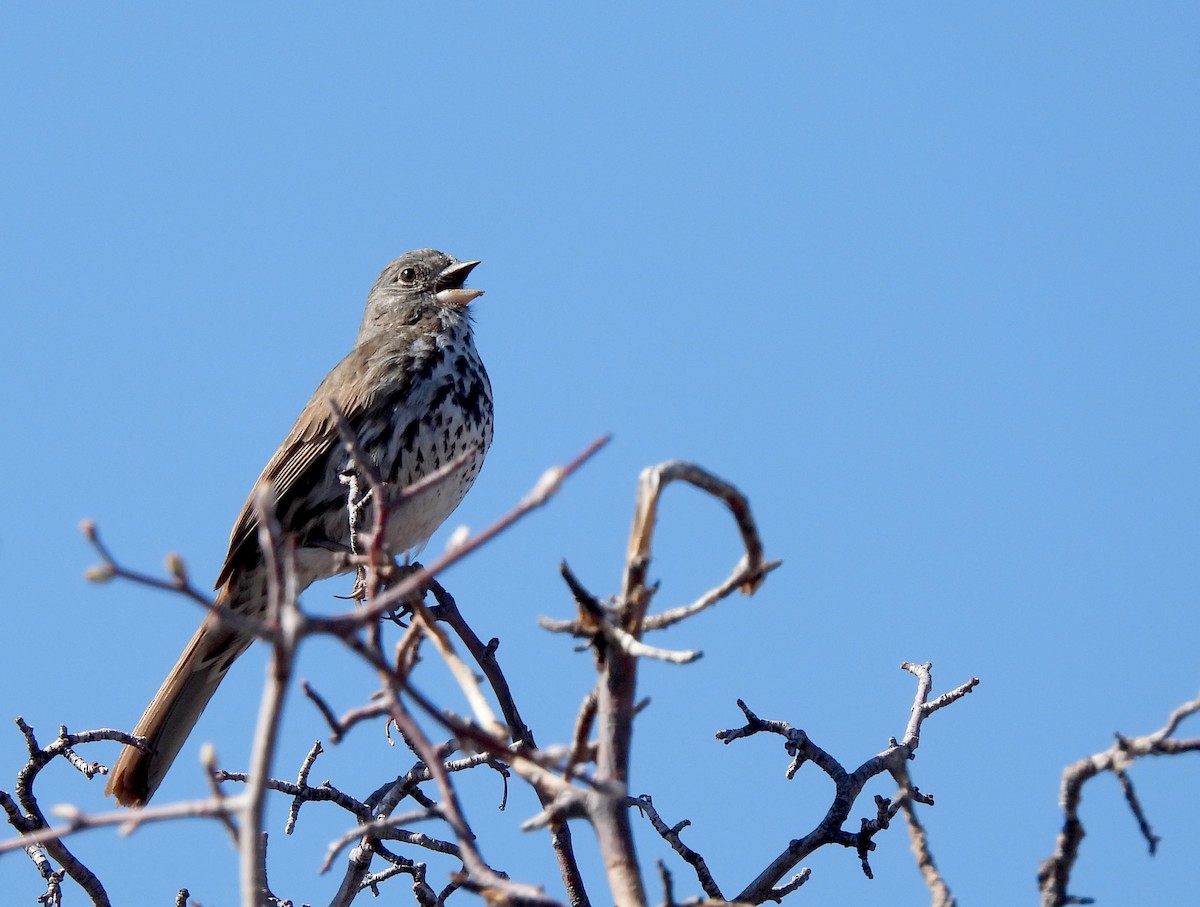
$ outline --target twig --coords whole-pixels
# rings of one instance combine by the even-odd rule
[[[166,563],[172,579],[166,580],[126,568],[117,563],[110,551],[100,538],[95,521],[89,519],[81,522],[81,532],[101,557],[102,563],[87,569],[84,574],[87,580],[97,583],[120,579],[153,589],[178,594],[199,605],[226,625],[248,632],[259,638],[269,638],[269,634],[259,619],[240,614],[218,604],[216,600],[203,593],[191,584],[182,560],[176,553],[167,554]]]
[[[784,897],[796,890],[809,880],[811,876],[811,869],[804,868],[789,880],[785,885],[773,888],[766,896],[764,900],[770,900],[776,903],[780,903]]]
[[[341,723],[326,700],[305,679],[301,681],[302,692],[313,702],[331,729],[331,743],[339,743],[344,730]]]
[[[717,738],[727,743],[762,732],[774,733],[785,737],[785,751],[793,757],[788,776],[806,762],[811,762],[828,775],[835,785],[834,798],[824,817],[811,832],[792,841],[734,900],[755,903],[770,899],[777,883],[786,873],[818,848],[831,844],[852,848],[859,854],[865,874],[871,873],[867,857],[874,848],[873,835],[886,827],[900,805],[879,797],[876,802],[876,817],[863,820],[858,831],[850,832],[843,828],[862,789],[870,779],[884,772],[903,767],[914,755],[919,745],[921,726],[930,714],[974,689],[979,681],[975,678],[932,703],[928,702],[931,683],[931,665],[904,662],[901,667],[919,679],[904,737],[899,741],[891,740],[887,749],[867,760],[853,771],[848,771],[829,753],[814,743],[803,730],[792,727],[785,722],[760,720],[740,699],[738,704],[747,720],[744,726],[718,732]]]
[[[557,493],[564,480],[596,454],[609,441],[607,436],[597,439],[566,465],[548,468],[531,490],[516,506],[479,533],[470,537],[444,553],[431,564],[414,571],[363,607],[314,622],[321,630],[343,636],[357,627],[369,625],[381,615],[389,612],[425,585],[429,578],[442,572],[488,542],[518,521],[543,505]]]
[[[594,725],[598,706],[598,698],[594,688],[586,695],[576,719],[568,761],[563,774],[568,781],[574,776],[579,765],[594,758],[594,750],[589,744],[589,738]]]
[[[428,739],[397,697],[391,703],[393,720],[406,738],[410,740],[431,773],[441,795],[441,813],[454,832],[460,848],[460,854],[467,872],[467,887],[482,893],[496,891],[511,903],[516,903],[554,907],[556,902],[539,889],[510,880],[499,875],[484,862],[474,843],[474,836],[463,817],[457,794],[443,766]]]
[[[14,839],[0,842],[0,853],[55,841],[93,828],[117,826],[121,834],[129,834],[146,824],[162,821],[198,817],[237,818],[245,804],[243,798],[239,796],[179,802],[155,807],[130,808],[106,813],[89,814],[67,805],[55,807],[51,812],[66,822],[63,826],[43,827]]]
[[[87,763],[74,752],[75,747],[100,740],[113,740],[136,745],[139,739],[118,730],[103,729],[70,734],[65,726],[60,726],[57,738],[44,747],[40,745],[32,727],[18,716],[16,723],[26,742],[28,760],[18,773],[13,796],[0,791],[0,803],[10,823],[21,835],[13,842],[0,842],[0,853],[10,849],[24,848],[48,886],[46,894],[49,903],[61,897],[59,885],[62,875],[55,881],[55,872],[38,849],[44,847],[46,852],[87,894],[98,907],[109,904],[107,893],[98,877],[59,840],[60,835],[51,829],[34,792],[35,782],[43,768],[57,757],[62,757],[88,778],[107,773],[107,768],[96,763]]]
[[[631,800],[631,804],[637,807],[649,820],[657,833],[692,867],[703,890],[709,898],[725,902],[725,898],[713,877],[703,857],[683,843],[679,833],[690,824],[690,820],[684,820],[670,827],[665,824],[654,807],[650,795],[644,794]]]
[[[510,730],[496,718],[481,689],[477,677],[455,652],[447,637],[436,624],[427,607],[419,600],[413,600],[414,618],[410,632],[424,632],[433,643],[442,659],[447,665],[472,709],[476,720],[488,733],[499,736],[507,736]]]
[[[239,831],[239,859],[243,907],[259,907],[267,890],[266,861],[266,839],[263,827],[265,799],[271,763],[277,743],[280,719],[294,663],[295,648],[304,631],[304,617],[297,604],[296,572],[291,558],[292,540],[282,549],[284,563],[277,558],[281,550],[279,528],[274,518],[270,487],[261,486],[255,491],[254,504],[258,523],[259,547],[263,553],[267,576],[267,605],[264,623],[273,629],[271,636],[272,650],[252,748],[245,797],[245,809]]]
[[[454,598],[434,577],[427,582],[437,604],[429,610],[435,619],[448,625],[457,635],[482,671],[496,697],[510,734],[510,739],[515,743],[525,742],[534,747],[531,733],[521,717],[507,680],[501,670],[495,653],[500,641],[494,639],[485,645],[463,617]]]
[[[313,622],[321,631],[344,636],[358,627],[372,623],[381,615],[391,610],[425,586],[429,578],[436,576],[507,529],[534,510],[545,504],[559,489],[563,481],[575,472],[609,441],[608,435],[594,441],[564,467],[553,467],[545,472],[532,489],[517,505],[478,534],[471,536],[443,554],[432,563],[413,572],[362,608]]]
[[[671,873],[661,859],[656,861],[656,865],[658,869],[663,890],[663,903],[664,907],[675,907],[675,901],[673,883]]]
[[[931,907],[956,907],[957,902],[936,865],[929,845],[928,836],[915,808],[915,802],[933,806],[933,798],[924,794],[912,784],[906,763],[891,766],[890,772],[900,788],[897,800],[909,831],[910,847],[926,885],[931,892]]]
[[[437,620],[447,623],[461,640],[486,677],[504,716],[512,742],[536,751],[537,747],[532,731],[523,721],[506,678],[500,668],[496,655],[498,640],[494,639],[486,646],[463,617],[455,601],[436,579],[431,579],[428,585],[438,605],[431,609]],[[574,907],[590,907],[590,903],[574,851],[571,833],[567,822],[553,824],[550,829],[551,842],[568,897],[568,902]],[[535,784],[534,789],[544,809],[552,802],[554,795]],[[569,765],[563,776],[568,782],[573,775]]]
[[[302,804],[307,799],[300,795],[299,791],[308,789],[308,776],[317,758],[323,751],[320,740],[316,740],[306,755],[298,772],[296,785],[298,793],[293,797],[285,827],[285,834],[290,835],[294,832],[299,810]]]
[[[442,818],[437,810],[419,810],[392,816],[384,816],[361,824],[347,831],[328,845],[326,856],[318,868],[318,873],[322,874],[328,871],[337,855],[349,842],[358,839],[370,839],[387,837],[394,833],[397,825]],[[429,847],[439,852],[459,855],[456,847],[439,842],[439,846]],[[422,846],[430,846],[425,842],[433,839],[420,839],[410,836],[410,842]]]
[[[781,559],[762,563],[760,574],[753,574],[748,568],[745,563],[720,585],[709,591],[688,605],[681,606],[653,615],[647,615],[643,623],[645,631],[663,629],[695,615],[719,602],[734,592],[743,588],[757,576],[762,578],[782,565]]]
[[[597,687],[597,747],[595,781],[606,795],[590,799],[588,813],[606,857],[606,868],[613,899],[624,907],[646,904],[645,886],[638,866],[628,815],[628,781],[632,726],[636,697],[637,656],[649,654],[628,644],[641,641],[647,609],[654,590],[647,579],[660,496],[665,486],[674,481],[685,481],[719,498],[730,508],[741,534],[745,554],[723,587],[736,588],[751,594],[765,579],[762,545],[746,498],[732,486],[692,463],[669,461],[641,472],[621,589],[613,619],[599,622],[619,627],[623,634],[605,633],[606,640],[617,643],[605,651],[597,650],[601,675]]]
[[[302,803],[307,802],[329,802],[360,818],[371,815],[369,807],[363,802],[333,786],[327,781],[316,787],[296,783],[273,778],[268,778],[265,783],[266,788],[280,793]],[[246,783],[249,777],[248,773],[231,772],[218,769],[213,775],[218,782]]]
[[[640,625],[644,612],[643,596],[659,499],[665,486],[674,481],[684,481],[722,500],[730,510],[738,526],[746,553],[730,576],[739,580],[738,587],[749,595],[763,582],[768,569],[763,560],[762,544],[746,498],[734,487],[694,464],[681,461],[668,461],[658,466],[646,469],[641,473],[633,528],[631,532],[621,599],[627,608],[634,608],[626,616]]]
[[[1125,770],[1114,770],[1127,803],[1137,822],[1140,831],[1147,842],[1150,856],[1154,856],[1161,838],[1155,834],[1150,826],[1135,790],[1131,779]]]
[[[1121,779],[1130,765],[1139,758],[1200,751],[1200,738],[1180,739],[1172,737],[1181,721],[1200,711],[1200,695],[1172,711],[1163,727],[1149,734],[1132,738],[1119,735],[1109,749],[1077,761],[1064,769],[1060,789],[1060,802],[1064,815],[1063,825],[1057,837],[1055,851],[1042,864],[1037,875],[1043,907],[1061,907],[1066,904],[1082,902],[1080,897],[1068,894],[1069,881],[1085,832],[1079,813],[1083,785],[1091,778],[1102,772],[1113,772]],[[1153,833],[1130,783],[1123,783],[1123,792],[1143,835],[1149,843],[1151,854],[1155,851],[1158,839]]]

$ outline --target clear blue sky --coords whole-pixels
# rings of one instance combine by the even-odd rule
[[[444,578],[483,635],[495,635],[541,742],[563,741],[590,678],[590,657],[536,628],[535,616],[571,613],[555,567],[565,557],[597,594],[616,591],[637,470],[665,458],[691,458],[735,482],[752,498],[769,552],[786,562],[755,599],[731,601],[661,640],[706,652],[692,668],[648,667],[632,792],[651,792],[667,821],[694,820],[686,835],[731,894],[824,810],[830,786],[810,766],[785,783],[786,756],[766,740],[722,747],[711,734],[738,721],[734,698],[805,729],[846,763],[857,764],[902,731],[913,686],[899,662],[932,660],[939,690],[980,675],[978,692],[927,723],[913,777],[938,803],[924,814],[938,862],[964,905],[1034,903],[1036,868],[1054,844],[1061,767],[1110,743],[1112,732],[1148,733],[1197,688],[1200,344],[1198,142],[1200,10],[1194,3],[672,4],[633,6],[419,4],[6,7],[0,16],[2,250],[0,360],[8,423],[0,464],[6,483],[0,539],[3,722],[21,713],[48,740],[58,727],[131,726],[200,617],[189,605],[136,588],[87,586],[78,519],[91,516],[125,561],[157,570],[166,551],[182,551],[199,583],[216,577],[231,522],[253,480],[324,373],[351,347],[366,289],[389,258],[424,245],[479,259],[478,340],[497,393],[497,441],[476,488],[453,520],[481,527],[519,498],[542,471],[607,431],[615,442],[544,511]],[[1155,761],[1132,772],[1163,848],[1151,861],[1110,777],[1087,788],[1088,836],[1072,889],[1110,903],[1190,904],[1196,895],[1195,760]],[[104,831],[74,841],[119,903],[168,903],[179,885],[210,906],[234,902],[233,858],[219,828],[176,825],[119,840]],[[738,552],[726,514],[687,490],[670,492],[655,569],[663,605],[682,603],[721,577]],[[869,882],[850,852],[820,852],[801,903],[918,904],[926,899],[899,826],[880,836]],[[243,765],[265,656],[257,650],[233,671],[159,798],[199,795],[198,743],[212,739],[230,768]],[[282,838],[283,801],[273,809],[272,880],[279,894],[322,904],[337,881],[313,871],[343,817],[311,805],[298,842]],[[472,780],[476,823],[508,830],[484,855],[524,880],[556,882],[541,838],[511,831],[534,807],[523,793],[498,817],[496,781]],[[361,793],[409,764],[364,728],[314,771]],[[372,678],[314,644],[300,666],[343,707],[363,700]],[[320,724],[305,702],[290,709],[279,774],[291,776]],[[102,808],[101,789],[56,768],[41,779],[45,800]],[[0,861],[0,890],[24,904],[42,891],[31,867],[13,855]],[[23,742],[0,725],[0,786],[11,789]],[[306,604],[327,611],[337,588],[313,590]],[[683,864],[673,863],[679,895],[697,893]]]

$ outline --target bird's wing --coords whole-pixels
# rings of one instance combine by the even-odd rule
[[[341,441],[328,406],[328,399],[336,401],[352,425],[368,404],[369,396],[346,390],[362,383],[351,380],[359,368],[363,352],[357,349],[338,364],[322,382],[275,454],[263,470],[254,488],[264,481],[271,484],[277,506],[281,511],[290,497],[319,481],[326,467],[327,457]],[[237,567],[245,562],[252,549],[256,551],[259,520],[254,507],[254,490],[244,504],[231,532],[229,548],[215,587],[219,588],[228,581]]]

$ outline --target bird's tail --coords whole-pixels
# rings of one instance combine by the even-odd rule
[[[201,625],[140,719],[133,733],[146,739],[146,750],[126,745],[111,771],[105,793],[114,797],[122,806],[142,806],[152,797],[234,660],[245,651],[254,638],[248,628],[222,622],[210,614]],[[224,591],[218,600],[218,607],[228,606],[228,596]]]

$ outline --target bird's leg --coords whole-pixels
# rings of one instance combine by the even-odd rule
[[[388,584],[395,580],[400,580],[423,569],[422,565],[415,562],[399,564],[393,561],[388,571]],[[381,615],[381,620],[392,622],[401,627],[406,628],[405,618],[413,612],[410,606],[403,600],[398,603],[397,607]],[[422,598],[426,592],[423,588],[419,593]]]
[[[339,479],[347,488],[347,508],[350,551],[355,555],[360,554],[358,543],[358,530],[362,514],[372,495],[374,489],[369,489],[360,498],[359,491],[359,477],[352,464],[339,474]],[[361,563],[357,569],[355,583],[349,598],[361,602],[365,600],[368,592],[367,583],[367,566]]]

